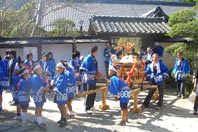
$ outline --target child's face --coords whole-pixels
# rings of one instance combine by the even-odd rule
[[[114,75],[115,73],[115,71],[109,70],[108,73],[110,77]]]
[[[36,73],[39,75],[43,74],[42,73],[42,68],[40,66],[40,68],[36,70]]]
[[[56,69],[58,74],[60,74],[64,73],[64,68],[58,67]]]
[[[28,77],[29,79],[29,74],[27,73],[23,75],[23,78],[27,79]]]

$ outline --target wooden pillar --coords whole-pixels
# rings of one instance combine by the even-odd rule
[[[100,109],[103,110],[109,109],[109,105],[106,104],[106,99],[107,89],[103,89],[105,90],[102,90],[101,95],[102,93],[102,105],[99,106]]]
[[[134,107],[129,110],[132,112],[136,112],[137,113],[142,112],[142,108],[139,108],[138,105],[138,96],[140,92],[140,89],[137,89],[131,92],[132,95],[133,93],[134,101]]]

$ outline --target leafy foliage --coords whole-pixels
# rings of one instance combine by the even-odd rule
[[[187,37],[192,38],[195,40],[193,41],[198,41],[198,21],[196,20],[194,20],[186,23],[182,23],[176,24],[172,26],[169,32],[169,36],[172,37]]]
[[[183,23],[187,23],[187,22],[195,20],[195,18],[194,18],[196,15],[195,11],[191,10],[180,10],[176,12],[172,15],[170,17],[168,22],[169,26],[172,26],[176,24]]]
[[[73,21],[66,19],[61,18],[54,22],[54,24],[53,24],[55,28],[50,32],[49,31],[49,36],[79,36],[80,34],[79,32],[75,30],[75,23]]]
[[[193,69],[197,68],[198,63],[197,60],[197,53],[198,45],[196,44],[179,43],[174,43],[176,44],[173,44],[165,48],[165,51],[171,54],[176,57],[177,53],[179,52],[183,52],[183,53],[185,57],[188,62],[191,72],[191,74],[193,74]],[[190,93],[192,89],[192,76],[190,78],[190,75],[187,79],[186,83],[187,91]]]
[[[194,42],[188,43],[176,43],[166,47],[165,51],[168,52],[174,56],[179,52],[183,52],[183,53],[189,64],[189,65],[191,72],[191,76],[193,72],[197,67],[198,59],[197,53],[198,45],[197,46],[198,38],[198,20],[195,19],[196,13],[198,8],[195,6],[193,10],[181,10],[176,12],[171,16],[170,16],[168,24],[171,27],[168,34],[171,37],[186,37],[191,38],[195,41]],[[187,91],[190,92],[191,92],[192,88],[192,76],[188,78],[186,82]]]

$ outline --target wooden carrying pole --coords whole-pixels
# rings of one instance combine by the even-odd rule
[[[76,97],[81,98],[79,97],[84,97],[84,96],[98,92],[101,92],[102,96],[102,105],[99,106],[100,109],[103,110],[109,109],[109,105],[106,104],[106,94],[108,90],[108,87],[104,85],[101,84],[101,85],[100,84],[98,85],[96,86],[103,86],[104,87],[93,90],[87,91],[80,93],[76,94]]]

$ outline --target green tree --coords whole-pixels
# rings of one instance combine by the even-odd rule
[[[39,26],[35,24],[36,16],[35,14],[36,10],[36,5],[35,1],[31,1],[27,3],[23,6],[22,6],[20,10],[16,11],[15,17],[16,19],[17,20],[13,23],[12,24],[14,25],[14,29],[10,32],[10,36],[13,37],[28,37],[26,36],[30,37],[33,29],[38,33],[33,36],[42,36],[44,35],[46,31],[45,32],[43,28],[42,31],[40,26],[39,28]],[[37,32],[40,31],[42,32]]]
[[[198,2],[198,0],[181,0],[184,2]]]
[[[66,19],[62,18],[57,20],[56,20],[53,25],[54,25],[54,29],[50,32],[49,31],[49,36],[77,36],[81,34],[77,31],[76,31],[75,27],[75,23],[73,21]]]
[[[166,47],[165,51],[166,51],[173,55],[174,57],[179,52],[183,52],[185,57],[186,58],[188,62],[190,67],[191,73],[191,75],[196,67],[197,69],[197,63],[198,57],[197,59],[197,54],[198,44],[197,46],[198,38],[198,20],[195,19],[196,14],[195,10],[182,10],[175,12],[170,18],[168,24],[170,25],[170,29],[168,35],[171,37],[187,37],[192,39],[194,41],[190,43],[176,43]],[[186,82],[187,84],[187,89],[190,93],[192,89],[192,78],[188,78]]]
[[[190,10],[180,10],[176,12],[172,15],[170,17],[168,23],[170,27],[171,25],[171,27],[176,24],[182,23],[186,23],[190,21],[195,20],[196,13],[194,12],[196,11]]]
[[[196,13],[195,11],[191,10],[181,10],[176,12],[171,16],[170,17],[168,23],[170,27],[170,29],[168,35],[171,37],[187,37],[191,38],[195,41],[198,41],[198,20],[195,19]]]

